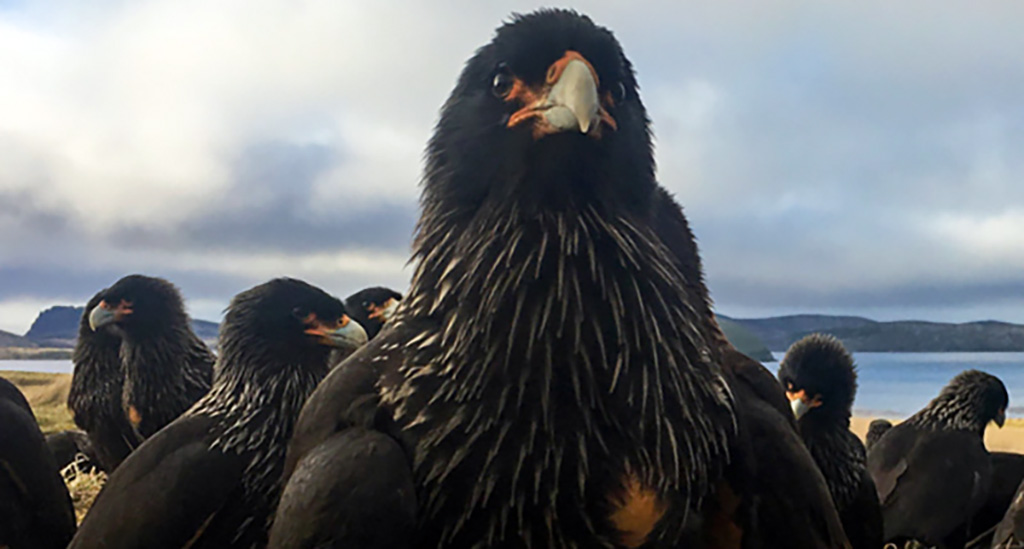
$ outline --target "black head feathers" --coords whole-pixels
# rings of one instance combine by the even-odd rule
[[[808,417],[848,420],[855,397],[857,386],[857,374],[853,358],[840,341],[832,336],[824,334],[811,334],[796,342],[790,347],[780,365],[778,376],[784,388],[791,396],[803,392],[809,402],[818,402],[816,409],[808,412]]]
[[[869,451],[879,439],[893,427],[892,423],[886,419],[876,419],[870,422],[866,435],[865,440],[866,447]]]
[[[966,370],[956,375],[926,407],[906,421],[929,428],[968,430],[983,433],[988,423],[994,421],[1001,427],[1005,420],[1005,413],[1009,403],[1008,392],[1000,379],[990,374],[976,370]]]
[[[109,325],[115,326],[127,334],[137,337],[144,337],[164,331],[169,327],[179,327],[188,325],[188,319],[180,291],[170,282],[161,278],[135,274],[123,277],[110,287],[102,291],[93,298],[94,302],[98,298],[99,302],[87,310],[89,326],[95,331]]]
[[[362,327],[347,316],[345,308],[340,300],[303,281],[287,278],[272,280],[236,295],[229,306],[221,330],[219,343],[225,358],[220,364],[249,363],[232,357],[262,355],[275,360],[252,362],[256,364],[277,364],[281,361],[301,362],[308,358],[326,360],[332,347],[359,346],[366,342],[366,334]]]
[[[383,326],[387,322],[394,316],[398,304],[403,295],[387,287],[371,287],[359,291],[345,299],[346,310],[351,317],[362,325],[370,339],[376,336]]]
[[[593,202],[614,201],[615,209],[642,208],[655,188],[653,156],[647,118],[639,96],[633,70],[612,33],[586,17],[567,10],[542,10],[514,18],[499,28],[492,42],[478,50],[468,62],[441,113],[439,124],[429,146],[423,201],[426,217],[420,225],[429,225],[432,216],[486,214],[489,207],[514,206],[528,213],[537,209],[558,210]]]

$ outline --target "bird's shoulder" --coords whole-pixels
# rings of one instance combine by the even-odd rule
[[[213,444],[218,432],[218,418],[204,415],[185,415],[176,420],[147,440],[124,461],[109,478],[79,529],[72,547],[179,547],[194,536],[226,502],[239,485],[245,468],[245,457],[237,453],[221,451]]]
[[[406,343],[409,339],[411,330],[405,326],[400,325],[384,331],[332,369],[311,394],[304,405],[296,422],[293,436],[289,444],[285,468],[286,479],[301,457],[337,432],[355,426],[373,429],[379,428],[381,414],[380,391],[382,386],[399,376],[400,369],[406,361]]]

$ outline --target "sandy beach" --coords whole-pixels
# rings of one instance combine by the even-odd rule
[[[989,451],[996,451],[1024,453],[1024,419],[1010,419],[1001,430],[992,423],[986,431],[986,445]],[[863,439],[870,423],[876,417],[854,417],[851,421],[851,430]],[[890,419],[895,424],[899,421]]]

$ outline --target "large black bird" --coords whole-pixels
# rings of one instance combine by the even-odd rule
[[[986,426],[993,421],[1002,427],[1008,402],[1008,394],[1002,382],[994,376],[974,369],[960,373],[924,408],[883,435],[868,454],[868,468],[875,482],[882,507],[887,541],[899,544],[913,539],[928,546],[961,547],[967,540],[962,537],[972,529],[969,521],[987,500],[992,476],[992,464],[983,439]]]
[[[89,322],[93,330],[109,328],[121,337],[120,357],[124,380],[122,403],[124,412],[137,434],[145,440],[186,411],[210,389],[214,355],[193,331],[180,293],[176,287],[164,279],[139,275],[128,275],[100,294],[101,301],[89,310]]]
[[[370,339],[374,338],[388,321],[393,317],[398,305],[402,298],[401,294],[389,288],[383,287],[370,287],[359,291],[345,299],[345,306],[351,317],[362,325]]]
[[[76,548],[187,548],[264,547],[267,525],[278,496],[286,445],[302,403],[328,370],[328,358],[331,347],[355,347],[366,342],[365,332],[347,317],[341,301],[302,281],[278,278],[237,295],[229,306],[221,332],[215,382],[211,392],[186,413],[146,441],[111,475],[69,547]]]
[[[790,401],[799,424],[801,435],[807,447],[824,476],[850,542],[855,549],[868,548],[877,549],[882,546],[883,533],[882,516],[874,483],[867,471],[865,446],[850,430],[850,418],[857,387],[857,372],[852,356],[837,338],[823,334],[811,334],[794,343],[788,350],[780,365],[778,377]]]
[[[992,549],[1024,549],[1024,481],[1019,486],[1004,517],[995,530]]]
[[[104,289],[90,299],[80,321],[77,342],[72,357],[74,368],[68,399],[68,407],[77,426],[87,433],[100,468],[108,472],[113,471],[141,441],[141,437],[134,431],[124,412],[122,401],[124,378],[119,351],[121,343],[120,337],[111,328],[94,330],[90,323],[90,314],[103,300]]]
[[[71,499],[30,407],[20,390],[6,379],[0,378],[0,547],[15,549],[63,549],[75,533],[75,518]]]
[[[495,546],[575,547],[669,547],[712,542],[721,546],[840,547],[845,541],[824,481],[797,435],[783,392],[767,369],[738,358],[724,371],[724,350],[711,315],[695,245],[680,209],[655,180],[650,132],[632,68],[612,33],[573,11],[545,10],[514,18],[469,61],[444,108],[429,149],[415,253],[418,262],[412,285],[387,329],[328,375],[304,407],[289,453],[286,486],[271,535],[270,547],[472,547]],[[755,472],[754,448],[779,460]]]

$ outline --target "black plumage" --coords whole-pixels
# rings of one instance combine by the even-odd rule
[[[100,468],[108,472],[113,471],[141,441],[141,437],[134,431],[125,414],[122,404],[124,378],[119,351],[121,343],[120,337],[110,328],[95,330],[90,326],[90,314],[103,300],[103,293],[107,290],[102,290],[88,301],[80,322],[77,341],[72,357],[74,368],[68,399],[68,407],[77,426],[87,433]]]
[[[898,543],[912,539],[930,546],[959,547],[965,544],[964,533],[973,530],[969,522],[987,499],[992,476],[991,460],[983,439],[986,424],[993,421],[1002,426],[1009,397],[1003,384],[997,377],[975,370],[967,370],[955,376],[927,406],[883,435],[868,454],[868,468],[875,482],[883,510],[886,540]]]
[[[347,318],[341,301],[299,280],[276,279],[237,295],[229,306],[221,331],[215,381],[212,390],[191,409],[147,440],[112,474],[82,524],[70,547],[121,548],[125,547],[180,548],[263,547],[266,542],[266,529],[279,493],[286,445],[302,403],[327,371],[330,348],[365,344],[365,332]]]
[[[992,549],[1024,549],[1024,481],[1019,486],[1005,515],[996,528],[992,545]]]
[[[0,378],[0,547],[15,549],[63,549],[75,533],[75,517],[70,497],[30,406],[18,388],[5,379]]]
[[[355,293],[345,299],[345,306],[352,318],[361,324],[367,333],[368,339],[373,339],[392,316],[402,298],[401,294],[389,288],[383,287],[370,287]]]
[[[870,450],[873,446],[893,425],[889,420],[883,418],[871,420],[865,438],[865,445],[867,450]]]
[[[680,209],[656,183],[648,123],[631,67],[611,33],[572,11],[546,10],[515,18],[467,63],[430,142],[415,254],[417,265],[411,288],[388,329],[330,373],[305,406],[290,448],[286,475],[292,473],[271,534],[271,547],[345,546],[357,539],[380,539],[373,529],[383,515],[416,529],[405,541],[412,546],[670,547],[736,532],[732,519],[754,520],[756,498],[741,493],[742,517],[736,516],[726,473],[750,472],[741,456],[753,461],[751,426],[785,435],[808,470],[819,491],[801,494],[817,521],[807,532],[788,532],[793,547],[841,546],[842,533],[823,482],[798,438],[781,391],[768,371],[765,385],[723,373],[719,332],[712,319],[693,242]],[[386,478],[410,480],[395,487],[402,493],[416,487],[415,516],[405,497],[375,498],[371,490]],[[754,526],[743,531],[746,546],[771,545]],[[364,456],[372,450],[388,457],[388,468],[368,468]],[[373,434],[372,443],[343,443],[364,429]],[[780,407],[772,408],[756,391],[764,387]],[[365,493],[358,507],[341,495]],[[760,406],[772,419],[765,423],[751,409]],[[717,509],[727,522],[702,519]],[[769,452],[781,448],[771,436],[764,437]],[[349,465],[360,473],[337,477]]]
[[[854,549],[881,547],[883,536],[882,515],[874,483],[867,471],[865,446],[850,430],[851,411],[857,388],[857,375],[853,357],[837,338],[822,334],[811,334],[794,343],[788,350],[780,365],[778,377],[789,398],[798,421],[802,438],[824,476],[846,533]]]
[[[997,527],[1010,507],[1017,492],[1017,488],[1024,479],[1024,455],[1006,452],[991,452],[992,478],[989,491],[984,503],[969,521],[970,531],[965,524],[962,532],[955,533],[955,539],[967,539],[973,542],[969,547],[988,547],[992,542],[992,537]],[[1024,546],[1024,537],[1021,544]]]
[[[124,379],[121,405],[125,414],[137,434],[144,439],[152,435],[179,416],[208,392],[211,382],[214,356],[192,329],[181,295],[176,287],[164,279],[139,275],[128,275],[100,294],[101,302],[89,311],[90,324],[95,330],[108,329],[121,337],[119,353]]]
[[[66,430],[46,435],[46,443],[54,457],[58,470],[62,470],[73,462],[77,464],[78,471],[85,472],[93,472],[100,470],[99,461],[88,435],[84,431],[74,430]]]

